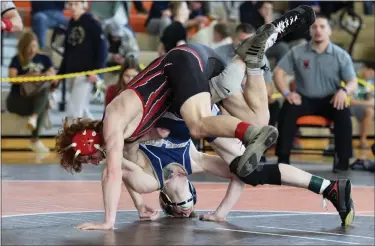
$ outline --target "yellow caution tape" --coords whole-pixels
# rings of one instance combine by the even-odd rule
[[[85,76],[105,73],[120,70],[121,68],[120,64],[119,66],[115,66],[99,69],[81,72],[73,73],[59,75],[47,76],[37,76],[23,77],[5,78],[1,78],[1,82],[19,83],[30,82],[50,81],[55,80],[59,80],[77,77],[80,76]],[[146,67],[145,66],[141,64],[140,66],[142,70]]]
[[[121,66],[120,65],[99,69],[81,72],[65,74],[61,75],[45,76],[39,76],[23,77],[5,78],[1,78],[1,82],[19,83],[30,82],[37,82],[44,81],[59,80],[81,76],[85,76],[110,72],[120,70]],[[358,83],[369,88],[373,91],[374,91],[374,85],[368,83],[364,80],[357,78]],[[273,99],[277,99],[283,96],[279,93],[274,93],[272,96]],[[142,70],[146,67],[145,66],[141,64],[140,66]],[[350,104],[350,99],[349,97],[347,103]],[[344,82],[342,82],[341,85],[344,86]]]

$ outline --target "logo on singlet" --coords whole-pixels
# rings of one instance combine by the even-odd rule
[[[225,89],[228,94],[230,93],[230,90],[225,87],[222,85],[220,86],[224,89]]]

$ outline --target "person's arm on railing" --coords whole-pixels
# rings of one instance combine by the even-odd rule
[[[15,6],[12,1],[2,1],[1,4],[1,30],[5,30],[9,32],[17,32],[23,30],[23,24],[22,19],[17,11]]]

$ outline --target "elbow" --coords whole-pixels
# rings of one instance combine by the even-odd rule
[[[285,73],[281,68],[277,67],[274,70],[274,81],[276,86],[278,86],[282,80],[283,76],[284,78]]]
[[[23,22],[21,18],[21,17],[18,16],[12,20],[13,28],[12,27],[12,32],[17,32],[22,31],[24,27]]]

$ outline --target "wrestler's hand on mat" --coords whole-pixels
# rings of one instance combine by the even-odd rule
[[[226,221],[226,217],[218,215],[219,214],[213,213],[209,213],[207,214],[201,214],[199,218],[200,220],[205,221],[222,222]]]
[[[156,211],[152,208],[146,205],[142,205],[138,208],[138,212],[139,214],[140,220],[150,220],[152,221],[157,219],[161,216],[160,215],[159,211]]]
[[[103,223],[95,223],[87,222],[85,223],[80,225],[74,228],[84,230],[110,230],[114,229],[114,225],[113,224]]]

